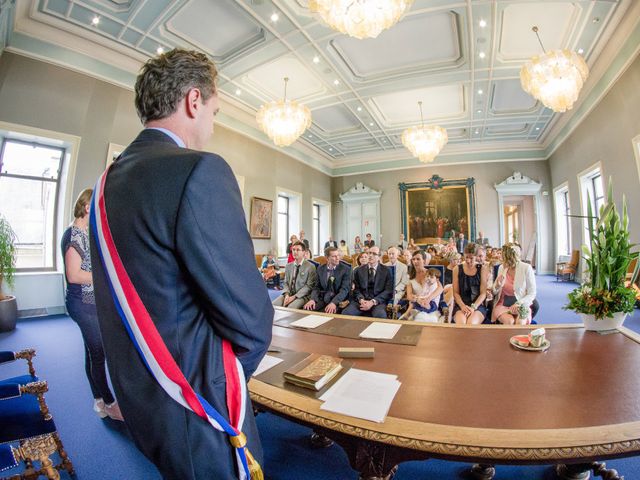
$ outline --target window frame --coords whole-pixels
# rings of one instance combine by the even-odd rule
[[[27,141],[7,135],[1,137],[2,143],[0,147],[0,178],[4,177],[18,179],[54,183],[55,187],[52,226],[52,236],[49,240],[51,243],[52,266],[20,268],[15,269],[16,273],[58,272],[58,264],[57,245],[59,236],[58,225],[58,219],[60,215],[59,209],[63,183],[62,179],[65,168],[65,160],[67,159],[69,152],[67,147],[52,144],[55,140],[51,139],[52,143],[48,143],[43,139]],[[57,176],[55,179],[30,175],[3,173],[2,168],[7,143],[16,143],[31,146],[35,148],[40,147],[48,149],[60,151],[60,160],[58,165]]]
[[[588,234],[587,203],[588,199],[592,201],[593,213],[597,218],[599,214],[596,207],[595,186],[593,179],[598,177],[602,180],[604,177],[604,171],[601,162],[599,161],[582,171],[577,176],[579,189],[581,206],[581,214],[583,217],[582,240],[582,244],[590,248],[590,243]],[[601,184],[603,195],[604,193],[604,184]]]
[[[284,254],[286,257],[286,249],[290,236],[289,232],[290,224],[290,198],[287,196],[279,193],[277,196],[277,212],[278,216],[277,228],[276,230],[278,235],[279,233],[280,219],[282,214],[286,220],[285,222],[286,230],[284,246]],[[280,212],[280,200],[281,198],[286,201],[286,205],[285,212]]]
[[[313,241],[314,239],[312,251],[315,256],[320,256],[320,230],[321,206],[316,202],[312,202],[312,223]]]
[[[571,203],[568,182],[565,182],[554,189],[554,200],[556,224],[556,257],[563,255],[571,255],[572,247],[571,214]],[[559,226],[561,222],[564,224],[566,231],[565,231],[567,250],[566,252],[560,252],[560,231]]]

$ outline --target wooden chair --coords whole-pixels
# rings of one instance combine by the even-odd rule
[[[573,250],[569,262],[558,262],[556,265],[556,280],[559,281],[559,280],[572,281],[575,279],[575,274],[576,274],[580,256],[579,250]]]
[[[35,374],[32,362],[35,350],[29,349],[18,352],[0,351],[0,363],[23,359],[27,360],[30,374],[11,378],[0,381],[0,452],[0,471],[19,466],[19,462],[25,462],[25,471],[7,478],[28,480],[35,479],[42,475],[49,479],[57,480],[61,477],[58,471],[66,470],[71,477],[75,475],[74,468],[62,444],[52,417],[44,398],[44,394],[48,389],[47,382],[40,380]],[[55,466],[50,456],[57,452],[61,461]],[[34,467],[34,460],[40,464],[39,468]]]
[[[325,265],[327,262],[327,260],[325,256],[318,256],[313,258],[313,260],[320,265]]]

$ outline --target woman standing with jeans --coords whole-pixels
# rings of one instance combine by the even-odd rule
[[[77,323],[80,328],[84,343],[85,351],[85,369],[94,399],[94,411],[102,418],[108,416],[115,420],[123,420],[118,404],[111,392],[107,381],[105,359],[94,296],[88,233],[89,211],[93,189],[86,189],[80,193],[74,208],[74,221],[65,231],[62,237],[61,245],[65,268],[65,277],[67,282],[66,307],[70,317]]]

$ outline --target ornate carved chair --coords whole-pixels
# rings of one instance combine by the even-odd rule
[[[574,281],[577,270],[580,254],[579,250],[573,250],[572,253],[571,258],[569,262],[558,262],[556,265],[556,280]]]
[[[0,351],[0,364],[24,358],[28,363],[30,374],[10,378],[0,381],[0,452],[0,471],[15,467],[22,461],[25,465],[25,470],[8,478],[12,480],[17,479],[31,480],[43,475],[47,478],[56,480],[60,478],[59,470],[66,470],[70,476],[75,475],[73,466],[64,449],[51,414],[45,401],[44,394],[48,389],[47,383],[36,376],[32,361],[36,350],[28,349],[17,352]],[[57,451],[60,461],[56,466],[49,457]],[[34,462],[39,462],[40,468],[34,467]]]

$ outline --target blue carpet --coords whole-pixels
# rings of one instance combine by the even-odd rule
[[[47,399],[66,448],[76,468],[79,479],[136,479],[152,480],[161,479],[154,466],[134,447],[126,430],[122,424],[107,419],[102,421],[93,413],[91,395],[85,376],[83,363],[84,355],[80,331],[66,315],[19,321],[16,331],[0,334],[0,350],[17,350],[29,346],[37,349],[35,364],[38,374],[49,382],[50,390]],[[313,450],[308,446],[309,429],[269,414],[260,414],[257,420],[265,450],[265,466],[268,480],[356,480],[358,475],[350,468],[345,452],[336,445],[324,450]],[[538,276],[537,281],[541,308],[537,320],[541,323],[570,323],[580,321],[576,314],[560,309],[566,302],[566,294],[577,285],[569,283],[556,283],[553,276]],[[469,464],[429,459],[429,461],[403,463],[394,478],[398,480],[431,479],[462,479]],[[543,480],[556,478],[550,466],[497,466],[496,480]],[[610,468],[615,468],[629,480],[640,478],[640,459],[631,458],[606,462]],[[27,365],[22,361],[0,366],[0,377],[4,378],[24,373]],[[624,324],[640,333],[640,311],[636,310]]]

